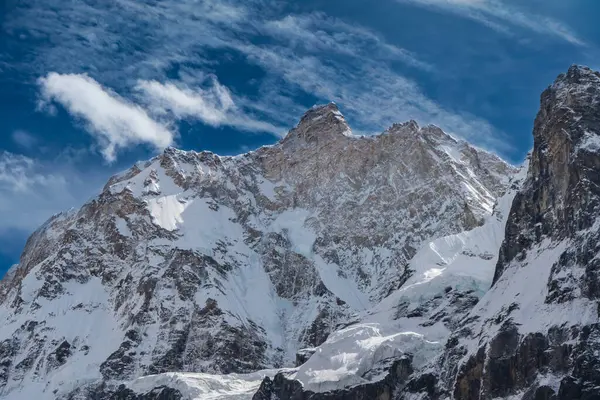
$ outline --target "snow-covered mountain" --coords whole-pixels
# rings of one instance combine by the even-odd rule
[[[355,137],[335,104],[311,108],[285,138],[275,145],[235,157],[170,150],[111,179],[101,194],[80,209],[54,216],[29,239],[19,264],[10,270],[0,284],[0,391],[0,399],[47,399],[400,400],[449,399],[557,400],[600,399],[599,251],[600,224],[600,74],[574,65],[543,93],[534,128],[534,147],[525,166],[517,170],[493,155],[456,140],[434,126],[420,127],[414,122],[395,125],[379,136]]]
[[[235,157],[168,149],[155,158],[110,179],[102,193],[79,209],[54,216],[30,238],[19,262],[0,283],[0,316],[5,323],[0,329],[0,398],[203,398],[250,398],[265,376],[283,376],[300,380],[308,391],[322,392],[386,379],[387,371],[410,357],[410,369],[419,369],[443,350],[447,338],[490,285],[510,205],[518,184],[517,170],[494,155],[456,140],[434,126],[419,127],[414,121],[394,125],[378,137],[355,137],[334,103],[310,109],[281,142]]]

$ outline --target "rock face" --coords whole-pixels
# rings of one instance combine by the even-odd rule
[[[349,341],[345,335],[375,332],[380,342],[367,341],[357,354],[367,351],[371,358],[356,365],[363,374],[358,383],[381,379],[373,371],[389,370],[394,361],[383,356],[401,357],[405,351],[395,347],[400,343],[416,350],[438,348],[490,283],[505,217],[493,209],[498,198],[508,192],[515,169],[497,157],[456,140],[433,126],[420,127],[414,122],[395,125],[377,137],[355,137],[336,106],[332,104],[312,108],[279,144],[235,157],[220,157],[208,152],[186,152],[172,149],[111,179],[102,193],[79,209],[55,216],[30,237],[19,263],[0,284],[0,316],[4,322],[0,330],[0,398],[166,398],[177,393],[158,385],[142,397],[133,397],[121,383],[147,375],[179,371],[202,373],[248,373],[266,368],[293,366],[298,349],[333,346],[328,340],[332,332],[348,326],[331,340]],[[392,331],[406,325],[424,328],[424,334],[399,336]],[[427,356],[415,354],[415,361],[422,364]],[[325,389],[329,382],[311,383]]]
[[[534,142],[527,179],[514,200],[506,227],[506,235],[501,248],[492,288],[467,317],[465,326],[454,333],[443,361],[442,377],[446,380],[447,390],[456,399],[600,399],[600,326],[599,322],[600,266],[598,256],[600,246],[600,74],[586,68],[573,66],[541,95],[541,108],[535,121]]]

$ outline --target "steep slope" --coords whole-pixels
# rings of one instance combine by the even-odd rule
[[[468,231],[439,238],[424,244],[410,262],[411,276],[403,286],[369,310],[359,316],[348,326],[332,334],[297,371],[290,370],[265,379],[252,400],[324,399],[333,400],[385,400],[397,397],[429,398],[434,392],[437,381],[438,366],[430,361],[444,355],[446,342],[452,332],[461,328],[463,320],[490,286],[512,200],[520,187],[527,170],[525,166],[511,179],[508,191],[496,202],[493,213],[487,217],[483,225]]]
[[[600,399],[600,347],[599,300],[600,185],[600,74],[587,68],[573,66],[542,94],[541,105],[534,127],[534,143],[529,171],[522,190],[516,195],[509,217],[492,288],[472,311],[464,328],[458,331],[449,342],[443,371],[455,399]]]
[[[380,325],[394,309],[396,322],[422,306],[428,309],[412,316],[425,323],[449,301],[464,313],[476,302],[476,292],[454,298],[452,291],[427,290],[409,301],[397,293],[409,282],[416,288],[435,257],[418,250],[426,244],[433,249],[442,248],[438,262],[449,267],[439,278],[453,276],[451,267],[456,254],[488,260],[493,250],[468,244],[470,235],[461,232],[488,225],[495,201],[506,191],[515,169],[494,156],[452,138],[434,126],[420,127],[414,122],[396,125],[376,137],[354,137],[335,104],[312,108],[279,144],[235,157],[167,149],[163,154],[111,179],[100,195],[79,209],[53,217],[29,239],[20,262],[0,284],[0,317],[6,322],[0,329],[0,395],[4,398],[88,398],[94,395],[110,396],[120,383],[146,375],[177,371],[204,373],[250,373],[258,370],[293,365],[298,349],[323,345],[337,326],[355,321]],[[452,317],[432,328],[439,339],[446,338],[455,322]],[[491,277],[490,269],[476,273],[475,291],[487,286]],[[387,307],[381,300],[398,299]],[[344,338],[338,331],[330,340]],[[434,239],[449,237],[444,244]]]
[[[488,216],[484,224],[472,230],[440,238],[424,245],[410,263],[409,267],[413,274],[403,287],[393,293],[371,309],[356,316],[350,324],[332,333],[325,343],[317,348],[301,351],[297,357],[298,368],[282,370],[261,371],[247,375],[202,375],[186,373],[164,374],[141,378],[122,386],[117,393],[121,395],[135,393],[143,399],[157,399],[166,390],[172,390],[183,398],[195,399],[216,398],[243,400],[306,399],[387,399],[400,387],[405,387],[412,374],[418,375],[427,362],[443,352],[446,339],[475,304],[491,283],[504,228],[512,200],[524,176],[525,168],[511,180],[509,191],[496,202],[494,214]],[[417,391],[426,380],[415,380],[408,388]]]

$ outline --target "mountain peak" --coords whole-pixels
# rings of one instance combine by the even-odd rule
[[[429,124],[421,127],[415,120],[411,120],[401,123],[394,123],[387,131],[388,133],[397,134],[419,138],[432,145],[445,144],[456,144],[457,142],[453,137],[449,135],[436,125]]]
[[[534,148],[544,149],[547,145],[557,149],[562,148],[566,152],[567,148],[558,145],[559,140],[569,144],[569,148],[597,152],[600,148],[600,130],[597,122],[600,115],[598,111],[600,106],[600,73],[587,67],[572,65],[567,72],[559,75],[555,81],[541,96],[541,107],[536,120],[536,128],[534,132]],[[535,155],[533,165],[537,165]]]
[[[307,111],[305,113],[301,118],[301,122],[306,119],[312,119],[318,116],[321,116],[329,114],[339,115],[343,118],[339,109],[337,105],[333,102],[330,102],[326,104],[317,104],[313,106]]]
[[[404,131],[413,132],[417,133],[421,129],[417,122],[414,120],[410,120],[405,122],[399,123],[394,123],[388,130],[389,132]]]
[[[570,107],[576,106],[586,107],[595,103],[600,102],[600,73],[584,66],[572,65],[566,73],[561,73],[547,91],[542,94],[542,106],[547,105],[549,100],[553,104]]]
[[[586,66],[576,65],[572,65],[566,73],[561,73],[555,81],[555,85],[558,83],[574,84],[578,84],[595,81],[596,82],[600,82],[600,72],[595,71]]]
[[[335,103],[331,102],[323,105],[315,105],[304,114],[296,127],[291,130],[282,142],[285,146],[292,143],[313,144],[317,144],[330,141],[340,137],[348,136],[352,136],[351,130],[344,117]]]

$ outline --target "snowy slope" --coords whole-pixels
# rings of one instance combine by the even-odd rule
[[[527,166],[523,166],[510,182],[511,189],[497,201],[493,213],[487,216],[484,224],[471,230],[439,238],[425,244],[410,261],[409,267],[412,275],[403,286],[371,308],[359,314],[353,324],[330,335],[325,343],[313,350],[314,355],[287,378],[299,380],[305,389],[314,392],[325,392],[345,387],[374,382],[384,378],[392,361],[409,354],[412,358],[412,366],[416,371],[422,368],[443,351],[445,343],[462,318],[491,285],[505,226],[513,199],[527,173]]]

